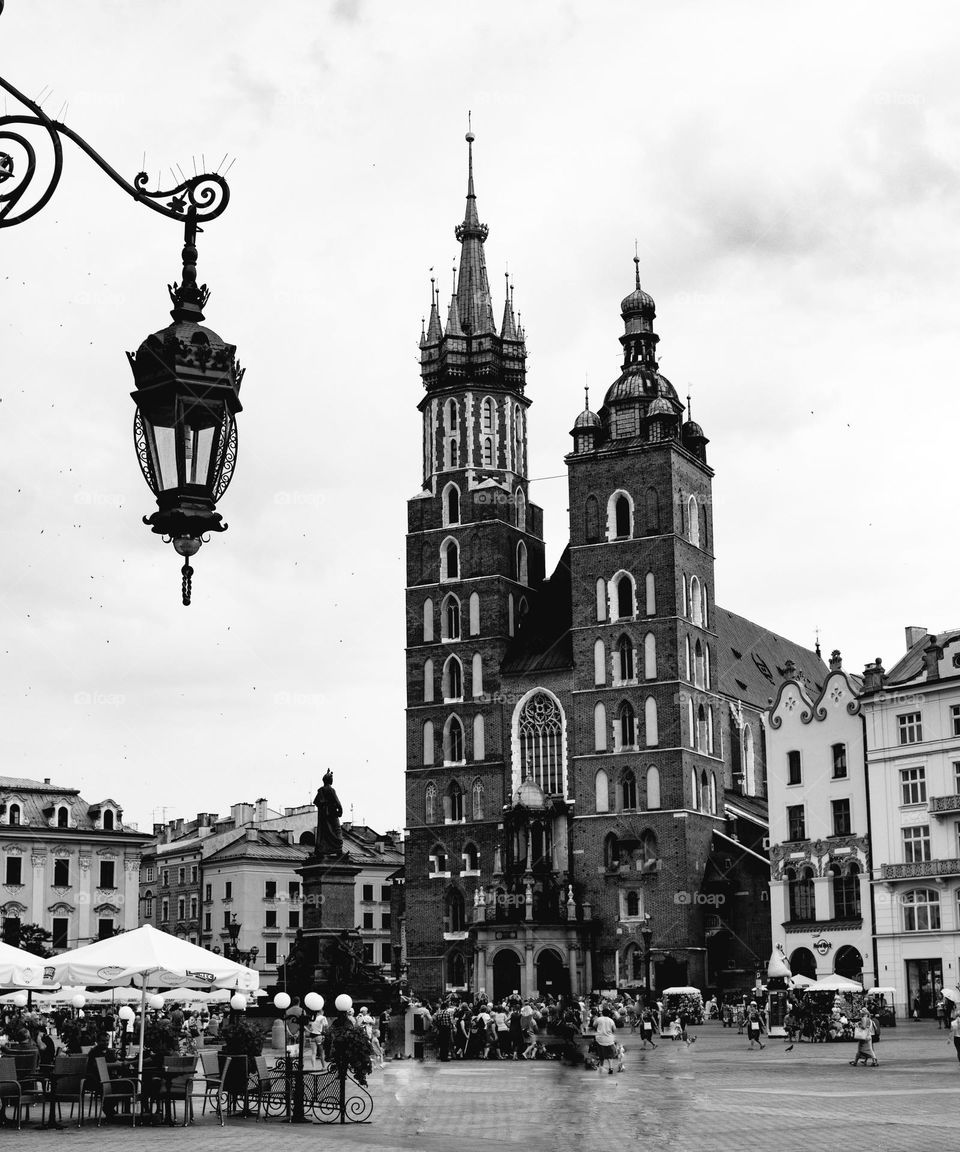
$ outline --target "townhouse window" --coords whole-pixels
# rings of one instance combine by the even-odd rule
[[[198,882],[198,869],[197,865],[192,865],[190,869],[190,883],[194,884]]]
[[[210,932],[212,929],[212,913],[206,912],[204,915],[204,932]]]
[[[793,806],[788,806],[786,811],[788,828],[788,839],[791,841],[801,841],[806,839],[805,826],[805,814],[803,805],[795,805]]]
[[[229,929],[231,922],[231,913],[228,911],[223,911],[223,929]]]
[[[905,893],[901,898],[904,928],[905,932],[939,930],[941,926],[940,905],[939,893],[933,889],[921,889]]]
[[[275,929],[277,926],[277,913],[275,909],[269,909],[265,911],[265,928],[270,929]]]
[[[900,770],[901,792],[901,805],[914,805],[926,803],[927,798],[924,766]]]
[[[851,807],[850,800],[846,798],[831,801],[832,813],[833,835],[838,836],[851,834]]]
[[[902,714],[897,717],[899,742],[901,746],[922,741],[922,728],[920,711],[907,714]]]
[[[154,866],[147,866],[145,869],[145,875],[144,877],[145,881],[153,883],[154,879]]]
[[[371,912],[363,912],[362,917],[363,921],[362,925],[363,929],[368,930],[373,929],[374,925],[374,914]]]
[[[185,901],[182,897],[177,899],[177,921],[183,921],[185,917]]]
[[[392,960],[391,953],[391,945],[388,943],[381,943],[381,963],[385,965],[390,964]]]
[[[300,926],[300,914],[299,909],[288,910],[288,929],[298,929]]]
[[[115,865],[113,861],[101,861],[99,871],[99,887],[105,889],[112,889],[116,887],[115,882]]]
[[[153,917],[153,900],[150,896],[146,896],[144,902],[144,920],[151,920]]]
[[[381,913],[381,930],[390,930],[391,926],[391,915],[388,911]]]
[[[954,783],[954,793],[960,793],[960,761],[953,761]]]
[[[797,785],[802,782],[801,761],[801,754],[799,750],[793,750],[788,752],[788,785]]]
[[[196,920],[198,913],[198,902],[196,896],[191,896],[189,902],[189,919],[192,921]]]
[[[374,901],[374,884],[362,884],[362,901]]]
[[[390,902],[391,898],[391,888],[388,886],[381,886],[381,901],[386,902]]]
[[[232,882],[226,881],[224,887],[224,899],[228,900],[232,899]]]
[[[65,917],[56,917],[52,919],[52,936],[51,945],[54,950],[66,950],[68,946],[69,919]]]
[[[169,872],[166,868],[161,872],[162,879],[161,883],[162,887],[169,887]]]
[[[161,923],[165,923],[169,922],[169,901],[165,897],[161,902]]]
[[[212,884],[206,883],[204,889],[204,897],[205,901],[212,901]]]
[[[931,851],[929,825],[918,825],[902,829],[904,856],[904,863],[920,863],[929,862],[931,858]]]
[[[374,964],[374,947],[373,943],[363,944],[363,956],[365,964]]]
[[[69,859],[61,858],[54,859],[53,876],[53,887],[68,887],[70,884],[70,876]]]
[[[833,773],[833,779],[847,778],[847,771],[846,748],[844,743],[839,743],[832,746]]]
[[[265,963],[268,965],[276,965],[277,961],[277,941],[267,941],[265,945]]]
[[[98,918],[98,939],[103,940],[111,938],[114,934],[114,920],[111,918]]]
[[[185,871],[183,867],[179,867],[177,874],[177,880],[178,886],[182,886],[185,881]]]
[[[276,899],[277,891],[277,886],[276,881],[272,880],[265,881],[264,894],[264,899]]]
[[[300,900],[300,882],[288,882],[288,898],[291,900]]]
[[[955,736],[960,736],[960,705],[951,705],[951,712],[952,734]]]

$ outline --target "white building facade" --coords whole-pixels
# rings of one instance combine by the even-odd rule
[[[839,652],[832,653],[830,671],[820,692],[812,692],[790,666],[769,714],[767,734],[767,779],[770,831],[771,883],[770,907],[773,945],[782,945],[793,974],[818,979],[835,974],[862,981],[869,988],[875,981],[870,894],[870,848],[868,804],[864,762],[864,732],[857,684],[842,669]]]
[[[921,628],[907,628],[907,654],[886,674],[879,661],[865,670],[862,703],[866,729],[868,784],[871,806],[878,983],[895,988],[898,1015],[917,1007],[921,1016],[932,1016],[941,988],[957,986],[960,975],[960,631],[931,635]]]

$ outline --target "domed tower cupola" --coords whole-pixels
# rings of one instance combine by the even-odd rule
[[[688,419],[681,425],[680,436],[682,445],[701,462],[706,463],[706,446],[709,441],[699,424],[692,419],[692,409],[689,394],[687,400],[687,409]]]
[[[635,289],[621,301],[621,313],[625,326],[625,333],[620,339],[624,349],[623,370],[628,369],[632,365],[640,365],[656,369],[655,348],[660,338],[652,331],[656,310],[654,299],[641,286],[639,274],[639,257],[635,255]]]
[[[585,387],[585,408],[578,416],[570,433],[574,441],[574,452],[580,454],[594,451],[598,444],[602,427],[600,417],[589,408],[589,389]]]
[[[647,410],[645,419],[647,432],[647,437],[650,442],[659,442],[675,438],[679,417],[673,405],[663,395],[659,395],[652,400]]]

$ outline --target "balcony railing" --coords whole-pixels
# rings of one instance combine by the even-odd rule
[[[942,816],[956,814],[960,813],[960,794],[953,794],[942,796],[929,798],[929,810],[933,815]]]
[[[920,862],[896,864],[885,864],[881,866],[881,880],[914,879],[941,876],[953,876],[960,875],[960,858],[951,858]]]

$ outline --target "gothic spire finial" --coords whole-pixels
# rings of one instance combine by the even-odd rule
[[[638,242],[635,238],[635,254],[634,258],[635,268],[635,285],[638,290],[641,286],[639,272],[639,267]]]

